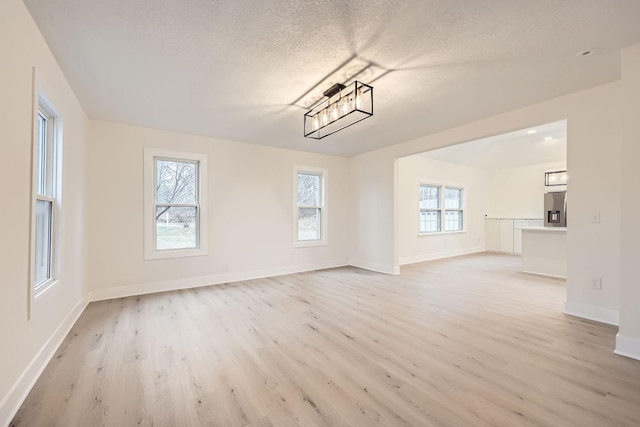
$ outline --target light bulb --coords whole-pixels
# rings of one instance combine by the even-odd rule
[[[322,121],[323,125],[326,125],[328,122],[329,117],[328,112],[325,108],[322,112]]]
[[[349,110],[349,105],[347,97],[343,97],[345,98],[341,98],[342,110],[343,116],[345,113],[346,115]]]
[[[333,120],[337,120],[339,116],[339,109],[337,103],[337,102],[333,104],[332,110],[332,114]]]
[[[357,91],[356,96],[356,109],[360,109],[362,104],[361,98],[362,96],[362,91],[360,87]]]
[[[315,114],[313,118],[313,129],[316,130],[319,128],[319,121],[318,114]]]

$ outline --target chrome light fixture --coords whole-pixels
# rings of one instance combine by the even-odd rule
[[[316,139],[321,139],[367,118],[373,116],[373,87],[354,80],[354,82],[346,86],[342,84],[335,84],[322,94],[326,97],[304,114],[304,137]]]

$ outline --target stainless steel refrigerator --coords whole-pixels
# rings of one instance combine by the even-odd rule
[[[544,194],[544,227],[566,227],[567,223],[567,204],[566,191],[560,192],[550,192]]]

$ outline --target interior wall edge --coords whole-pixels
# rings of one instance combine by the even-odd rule
[[[21,406],[23,402],[60,346],[84,311],[88,304],[85,298],[79,300],[63,321],[44,344],[16,381],[8,393],[0,403],[0,426],[9,424]]]
[[[616,336],[616,347],[613,353],[634,359],[640,360],[640,340],[626,336],[622,335],[619,332]]]

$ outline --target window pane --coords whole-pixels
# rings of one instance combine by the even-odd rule
[[[463,229],[463,211],[445,211],[445,231],[459,231]]]
[[[156,207],[156,250],[188,249],[197,248],[197,232],[198,226],[197,211],[197,207]]]
[[[440,198],[439,191],[440,193],[440,188],[436,186],[432,186],[420,185],[420,192],[419,209],[440,209]]]
[[[191,162],[184,162],[156,159],[156,203],[187,204],[193,204],[197,203],[197,163]]]
[[[321,179],[320,175],[298,173],[297,178],[298,206],[320,206]]]
[[[298,241],[317,240],[321,239],[321,208],[298,208]]]
[[[36,200],[36,216],[35,239],[35,265],[34,286],[37,287],[51,277],[51,254],[52,210],[53,206],[52,202],[44,200]]]
[[[462,190],[453,188],[445,188],[445,209],[462,209]]]
[[[436,232],[441,231],[440,224],[440,211],[420,211],[420,232],[423,233],[432,232]]]

